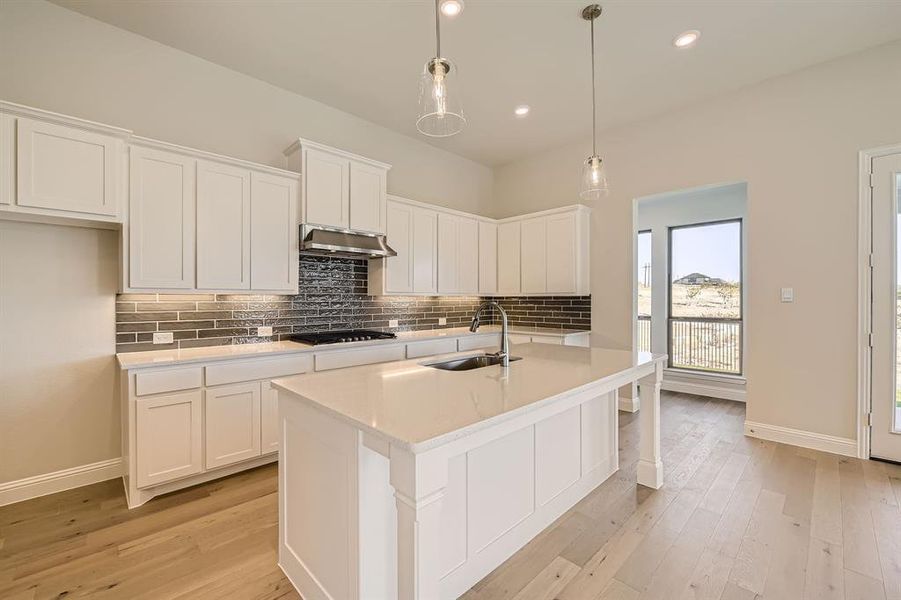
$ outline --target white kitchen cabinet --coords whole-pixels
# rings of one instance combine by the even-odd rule
[[[202,395],[200,389],[187,392],[147,397],[136,401],[136,423],[135,428],[136,450],[136,486],[140,488],[159,484],[199,473],[203,469],[202,454],[203,425],[202,420]]]
[[[497,293],[498,289],[497,281],[498,273],[498,224],[484,221],[478,221],[478,293],[486,295],[492,295]]]
[[[250,214],[251,210],[250,185],[251,174],[249,170],[229,165],[199,160],[197,167],[196,247],[197,267],[197,288],[205,290],[212,289],[250,289]]]
[[[128,287],[135,289],[149,288],[168,289],[191,289],[195,287],[195,159],[182,154],[133,145],[130,149],[129,258]]]
[[[44,210],[63,215],[114,216],[119,213],[120,199],[120,182],[124,146],[120,138],[95,131],[34,119],[19,117],[16,121],[16,207]]]
[[[453,294],[458,291],[459,259],[459,245],[458,222],[457,217],[448,214],[438,213],[437,222],[437,249],[438,279],[438,293],[443,294]]]
[[[438,294],[437,238],[437,228],[438,216],[436,211],[418,207],[414,207],[413,214],[413,240],[412,244],[413,260],[413,292],[419,294]]]
[[[279,451],[278,395],[278,391],[272,386],[270,381],[264,381],[260,383],[261,389],[260,417],[261,421],[261,453],[266,454]]]
[[[16,182],[15,173],[16,168],[15,153],[15,130],[16,120],[14,116],[0,111],[0,208],[6,208],[14,204],[16,190],[15,186]]]
[[[547,292],[547,227],[545,218],[524,219],[521,223],[521,293],[526,294],[542,294]]]
[[[414,206],[389,200],[387,211],[387,223],[386,234],[391,246],[396,252],[396,256],[376,260],[386,268],[385,293],[409,293],[413,291],[414,257],[413,250]]]
[[[386,233],[387,174],[390,165],[306,140],[299,140],[285,150],[288,167],[303,174],[303,206],[302,221],[306,224],[379,233]]]
[[[577,292],[578,243],[579,237],[577,227],[577,214],[573,212],[556,214],[546,217],[546,265],[547,269],[546,284],[546,292],[557,294],[572,294]]]
[[[261,387],[258,382],[249,382],[206,389],[204,405],[205,453],[205,468],[210,469],[225,466],[261,455],[261,405],[260,401]]]
[[[517,295],[521,293],[521,248],[521,225],[519,221],[499,223],[497,233],[497,293],[501,295]]]
[[[250,287],[255,290],[287,290],[296,293],[298,285],[298,223],[296,210],[298,202],[298,184],[297,179],[252,171],[251,176],[250,248]]]
[[[350,228],[354,230],[381,233],[385,233],[385,214],[387,173],[386,169],[357,161],[350,160],[350,208],[349,212],[350,220]]]
[[[442,294],[478,294],[478,222],[474,219],[438,212],[438,292]]]

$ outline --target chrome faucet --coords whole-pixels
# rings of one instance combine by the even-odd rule
[[[485,308],[496,307],[500,313],[502,322],[501,343],[501,350],[494,355],[501,359],[501,366],[508,367],[510,362],[508,332],[508,324],[507,315],[504,309],[495,301],[485,301],[480,306],[472,319],[470,327],[470,331],[474,333],[477,331],[480,325],[480,315]]]

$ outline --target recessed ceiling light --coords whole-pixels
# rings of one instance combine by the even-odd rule
[[[514,110],[514,114],[518,117],[523,117],[527,115],[530,111],[530,107],[527,105],[519,105]]]
[[[463,11],[464,5],[463,0],[442,0],[440,4],[440,9],[443,14],[448,17],[454,17],[458,15]]]
[[[688,48],[693,46],[698,40],[700,36],[700,31],[696,30],[688,30],[678,35],[673,41],[673,45],[677,48]]]

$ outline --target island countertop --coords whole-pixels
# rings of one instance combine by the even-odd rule
[[[640,352],[636,360],[631,351],[548,345],[531,343],[513,346],[511,355],[523,357],[506,368],[492,366],[466,371],[444,371],[426,365],[458,356],[471,356],[483,352],[464,352],[434,357],[370,365],[283,378],[272,381],[275,387],[362,429],[388,439],[415,452],[424,451],[498,422],[508,416],[537,408],[559,395],[569,393],[594,384],[626,375],[635,379],[635,370],[653,371],[656,363],[666,356]]]

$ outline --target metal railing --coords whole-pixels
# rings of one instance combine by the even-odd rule
[[[637,349],[641,352],[651,352],[651,316],[639,315],[637,319]]]
[[[742,319],[678,317],[670,319],[670,339],[669,366],[674,368],[732,374],[742,374],[741,352],[742,344]]]

